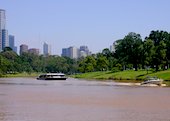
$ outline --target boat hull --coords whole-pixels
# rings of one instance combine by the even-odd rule
[[[36,78],[39,80],[66,80],[68,78]]]
[[[162,81],[147,81],[142,83],[143,84],[158,84],[156,85],[162,84]]]

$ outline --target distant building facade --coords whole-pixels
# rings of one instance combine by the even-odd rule
[[[68,48],[63,48],[62,50],[62,54],[60,54],[64,57],[68,57],[74,59],[76,59],[82,57],[86,57],[86,56],[91,54],[91,53],[88,48],[87,46],[80,46],[80,48],[77,48],[73,46],[72,46]]]
[[[6,48],[4,47],[9,47],[9,42],[8,35],[8,31],[5,29],[3,29],[2,32],[2,49]]]
[[[0,10],[0,51],[2,51],[4,47],[8,47],[9,45],[8,35],[8,31],[6,29],[6,19],[5,10],[1,9]]]
[[[22,55],[24,53],[28,53],[28,45],[23,44],[21,45],[20,46],[20,55]]]
[[[75,59],[77,59],[79,56],[78,57],[79,53],[78,48],[74,47],[70,47],[69,49],[70,53],[70,58]]]
[[[13,35],[9,35],[9,46],[13,51],[17,53],[17,47],[15,45],[15,37]]]
[[[9,35],[9,47],[13,49],[14,49],[14,36],[13,35]]]
[[[69,50],[68,48],[64,48],[63,47],[61,56],[64,57],[70,57]]]
[[[46,43],[44,43],[43,46],[43,52],[44,56],[52,55],[51,54],[51,46]]]
[[[28,54],[29,53],[36,55],[39,55],[40,51],[39,53],[39,49],[35,48],[31,48],[28,50]]]
[[[62,51],[62,56],[64,57],[68,57],[73,59],[77,59],[78,57],[78,53],[79,55],[78,50],[76,47],[72,46],[68,48],[63,48]]]
[[[91,55],[91,53],[88,48],[88,46],[83,46],[85,45],[81,46],[80,47],[80,51],[79,49],[80,53],[79,51],[79,57],[85,57],[89,55]]]

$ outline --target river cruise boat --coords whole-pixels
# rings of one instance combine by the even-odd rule
[[[44,74],[38,75],[40,76],[36,79],[41,80],[65,80],[68,78],[64,75],[66,74],[60,73],[46,73],[48,74]]]
[[[145,81],[141,83],[141,85],[148,84],[152,84],[161,85],[163,81],[163,79],[160,79],[156,77],[147,77]]]

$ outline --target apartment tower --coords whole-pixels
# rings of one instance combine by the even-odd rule
[[[0,51],[2,51],[4,47],[5,47],[9,46],[8,31],[6,29],[6,19],[5,10],[1,9],[0,10]]]
[[[51,55],[51,46],[44,42],[43,47],[43,52],[44,56],[47,56]]]

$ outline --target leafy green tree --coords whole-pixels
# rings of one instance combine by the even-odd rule
[[[9,62],[8,63],[6,66],[7,70],[6,69],[6,73],[13,73],[18,72],[20,65],[18,63],[19,57],[14,51],[13,52],[11,48],[7,47],[6,46],[2,52],[1,53],[1,57],[2,55],[4,59],[5,57],[5,61]]]
[[[91,72],[95,70],[96,62],[95,58],[92,56],[87,56],[84,60],[80,61],[79,66],[79,71],[83,73],[86,72]]]
[[[140,34],[137,34],[132,32],[130,33],[126,36],[125,35],[124,39],[120,40],[117,41],[116,52],[116,54],[118,58],[120,61],[121,62],[124,64],[122,65],[133,64],[134,67],[137,72],[138,68],[138,64],[140,63],[141,59],[141,53],[142,51],[140,47],[141,47],[142,41]]]
[[[166,62],[165,58],[166,56],[166,43],[165,45],[164,41],[160,41],[159,45],[155,47],[155,54],[153,60],[153,62],[156,66],[156,71],[158,71],[160,65],[163,64],[163,66]]]
[[[169,68],[170,60],[170,33],[169,33],[165,31],[164,30],[162,36],[164,36],[164,39],[163,39],[166,45],[166,64],[167,70]]]
[[[108,69],[111,70],[112,70],[112,68],[116,65],[117,61],[113,54],[115,53],[111,52],[108,48],[104,48],[106,49],[103,49],[102,53],[104,57],[105,56],[107,58],[108,64]]]
[[[10,66],[10,61],[9,63],[8,59],[4,58],[1,54],[0,57],[0,76],[2,76],[2,75],[7,73],[8,69],[9,64]]]
[[[153,58],[153,63],[156,67],[156,71],[160,70],[159,69],[159,66],[163,64],[164,66],[166,62],[167,47],[166,42],[168,41],[168,37],[169,37],[167,33],[168,32],[160,31],[156,30],[158,31],[151,31],[150,35],[149,35],[148,39],[150,39],[154,42],[155,50],[155,54]]]
[[[107,48],[106,48],[102,50],[102,53],[107,59],[113,56],[111,51]]]
[[[37,61],[38,57],[39,56],[34,54],[28,53],[24,53],[20,56],[21,62],[21,66],[24,67],[23,70],[25,72],[31,73],[38,70],[36,67],[41,66],[37,64],[39,63],[34,62]]]
[[[68,61],[64,58],[62,57],[58,57],[54,58],[56,59],[56,66],[55,64],[57,72],[62,72],[67,73],[69,66],[66,62]]]
[[[1,55],[9,60],[14,61],[19,57],[15,52],[11,51],[3,51],[2,50]]]
[[[79,61],[81,60],[72,59],[68,57],[64,57],[66,60],[67,65],[68,64],[67,74],[71,74],[78,73],[78,61]]]
[[[96,63],[97,67],[96,67],[98,71],[104,71],[108,70],[108,67],[109,63],[106,57],[105,56],[101,56],[97,58]]]
[[[151,66],[153,61],[153,57],[155,54],[155,47],[153,41],[149,39],[146,39],[143,44],[142,47],[142,56],[141,54],[142,58],[142,62],[143,66],[147,66],[147,71],[150,65]]]

